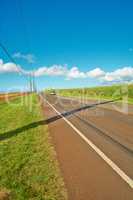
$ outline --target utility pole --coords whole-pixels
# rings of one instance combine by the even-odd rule
[[[34,71],[33,74],[33,92],[36,92],[35,82]]]
[[[32,84],[32,75],[30,73],[29,78],[29,88],[30,86],[29,90],[32,94],[33,89]]]
[[[32,72],[30,82],[30,88],[31,92],[36,92],[37,91],[35,81],[35,76],[34,72]]]

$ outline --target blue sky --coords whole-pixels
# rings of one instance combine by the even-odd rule
[[[90,0],[66,0],[68,1],[62,0],[39,0],[35,1],[31,0],[0,0],[0,40],[7,48],[10,53],[23,70],[35,70],[45,66],[48,68],[54,65],[60,65],[62,66],[67,65],[67,72],[76,66],[79,73],[86,73],[98,68],[106,73],[110,73],[115,72],[115,76],[119,74],[114,71],[125,68],[125,71],[132,72],[133,60],[133,0]],[[39,88],[54,87],[60,88],[65,87],[84,87],[102,84],[102,81],[98,78],[90,76],[70,78],[64,76],[52,75],[43,73],[43,75],[36,77],[36,81]],[[0,73],[0,90],[5,90],[17,87],[27,87],[28,79],[26,76],[6,71]],[[10,61],[0,48],[0,60],[1,58],[4,64]],[[30,54],[33,55],[33,63],[28,60],[26,56]],[[15,53],[19,53],[18,57],[13,56]]]

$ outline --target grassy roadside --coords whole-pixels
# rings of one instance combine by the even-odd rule
[[[30,129],[23,131],[16,135],[10,137],[10,133],[6,134],[8,132],[24,126],[36,121],[40,120],[43,118],[40,107],[36,106],[37,104],[38,98],[35,94],[32,97],[32,113],[29,109],[30,107],[29,103],[21,105],[20,96],[15,100],[13,100],[14,106],[12,104],[0,103],[0,117],[1,121],[0,126],[0,136],[4,136],[0,141],[0,191],[9,191],[11,200],[32,200],[30,199],[39,200],[62,200],[66,199],[66,190],[65,192],[63,181],[61,177],[57,162],[55,158],[55,153],[50,141],[49,135],[48,131],[47,126],[30,127]],[[27,96],[30,100],[31,95]],[[7,134],[9,136],[6,138]]]
[[[120,97],[124,97],[127,96],[129,105],[130,104],[133,104],[133,84],[129,84],[131,85],[121,85],[105,86],[89,88],[84,88],[66,89],[60,89],[56,91],[58,95],[64,96],[67,97],[71,97],[78,98],[85,97],[87,99],[102,100],[106,100],[115,99]]]

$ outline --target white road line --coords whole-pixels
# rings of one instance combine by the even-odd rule
[[[95,152],[108,164],[120,177],[133,189],[133,181],[128,175],[127,176],[123,170],[122,170],[109,158],[94,144],[86,137],[85,138],[84,134],[80,131],[67,119],[51,104],[45,99],[42,97],[40,98],[43,98],[52,109],[63,118],[66,123],[81,137]]]

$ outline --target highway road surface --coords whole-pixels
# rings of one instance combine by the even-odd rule
[[[70,114],[63,114],[85,105],[83,102],[77,100],[66,98],[58,97],[55,95],[40,95],[43,102],[43,107],[45,115],[48,119],[55,119],[53,120],[49,120],[48,124],[50,132],[57,154],[61,170],[68,193],[69,200],[133,200],[133,114],[124,114],[115,110],[102,107],[103,106],[98,106]],[[90,102],[91,105],[94,102]]]

